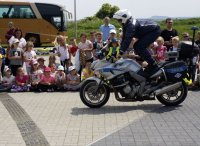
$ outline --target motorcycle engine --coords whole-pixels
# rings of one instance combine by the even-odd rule
[[[127,85],[123,88],[123,92],[127,95],[129,96],[127,97],[134,98],[135,97],[139,90],[139,87],[141,86],[137,85],[132,85],[132,86],[128,84],[129,85]]]
[[[131,89],[130,85],[126,85],[123,89],[124,93],[126,94],[130,94],[131,90],[132,92],[132,87]]]

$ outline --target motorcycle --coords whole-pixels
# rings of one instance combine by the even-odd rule
[[[99,108],[105,105],[109,99],[111,91],[113,92],[117,101],[124,102],[130,102],[141,101],[141,98],[137,97],[142,95],[142,101],[147,100],[154,100],[157,98],[158,101],[167,106],[176,106],[180,104],[184,101],[187,96],[188,90],[187,86],[190,82],[188,74],[188,66],[182,61],[169,62],[165,62],[159,65],[159,70],[152,75],[148,76],[139,64],[135,60],[127,59],[120,59],[113,63],[103,59],[92,62],[91,69],[94,70],[95,76],[89,78],[82,82],[80,89],[80,97],[83,103],[87,106],[91,108]]]

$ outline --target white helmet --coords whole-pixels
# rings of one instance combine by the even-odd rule
[[[113,16],[113,18],[118,20],[122,20],[123,25],[124,24],[128,21],[127,20],[131,18],[132,16],[130,11],[126,9],[122,9],[124,10],[120,10],[116,12]]]

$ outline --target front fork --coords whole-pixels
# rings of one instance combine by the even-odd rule
[[[100,82],[97,82],[98,85],[97,86],[96,90],[94,92],[95,96],[98,94],[101,87],[105,81],[104,82],[103,78],[100,78]]]

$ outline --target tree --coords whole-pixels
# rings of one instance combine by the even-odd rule
[[[112,16],[113,18],[113,14],[120,9],[119,8],[118,6],[112,6],[112,5],[108,3],[104,3],[106,4],[103,4],[101,8],[99,10],[95,15],[97,17],[101,19],[105,18],[107,16],[111,18]]]

